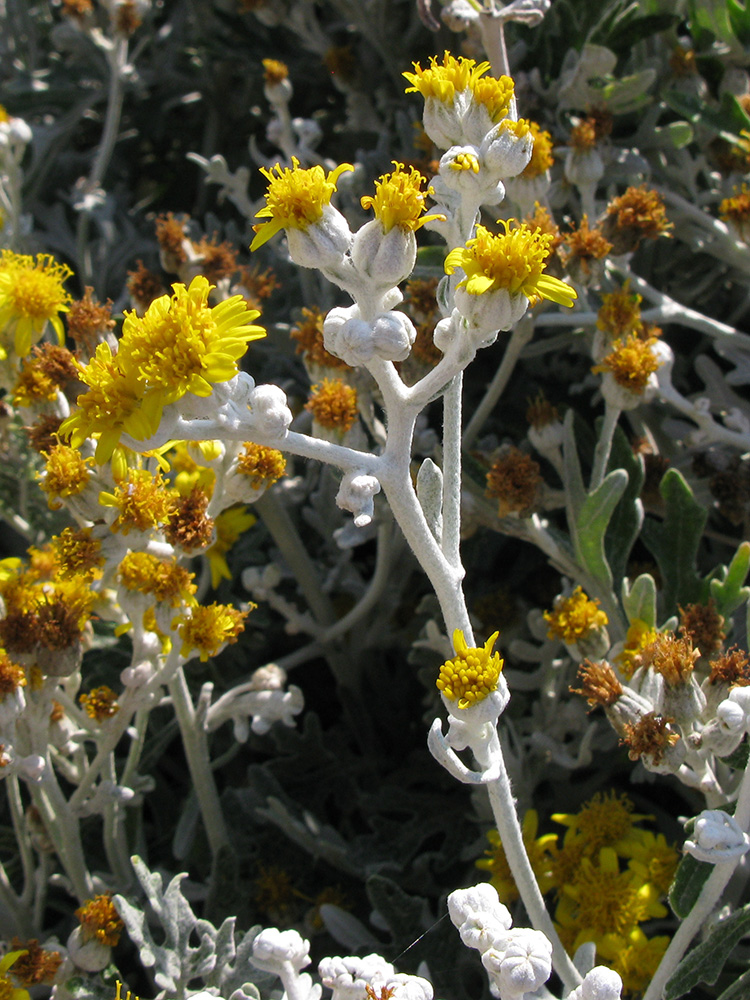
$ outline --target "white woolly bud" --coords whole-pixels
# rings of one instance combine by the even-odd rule
[[[336,498],[336,503],[339,508],[351,512],[354,516],[354,524],[358,527],[364,527],[370,523],[374,515],[374,496],[382,490],[379,482],[374,476],[356,470],[347,472],[342,479]]]
[[[721,810],[705,810],[696,818],[692,839],[685,841],[684,850],[698,860],[714,864],[737,860],[750,849],[750,837],[742,829],[734,818]]]
[[[622,980],[618,973],[603,966],[597,966],[589,971],[581,984],[568,994],[566,1000],[620,1000],[622,989]]]
[[[473,204],[497,204],[502,201],[505,195],[505,189],[496,172],[487,168],[478,149],[473,146],[453,146],[441,158],[439,168],[439,177],[433,181],[433,188],[437,197],[442,200],[443,188],[450,192],[454,192],[467,199]]]
[[[579,187],[585,187],[597,184],[604,174],[605,168],[601,155],[596,149],[582,150],[570,149],[566,155],[564,163],[564,171],[566,178],[570,183]]]
[[[416,330],[406,314],[392,310],[378,314],[372,322],[362,319],[357,305],[346,308],[338,307],[331,310],[324,321],[324,345],[327,350],[353,367],[362,366],[377,357],[383,360],[400,361],[407,358],[416,337]]]
[[[351,248],[351,257],[357,271],[377,286],[386,289],[396,285],[405,280],[414,268],[417,250],[416,237],[410,228],[395,225],[386,233],[381,222],[375,219],[362,226],[354,236]]]
[[[456,307],[467,322],[469,329],[478,346],[487,346],[495,341],[497,332],[510,330],[526,312],[529,306],[529,299],[521,292],[512,294],[506,289],[496,289],[477,294],[469,294],[465,288],[457,288],[455,294]]]
[[[309,951],[309,942],[301,937],[299,933],[293,929],[282,931],[275,928],[266,928],[260,932],[253,942],[253,953],[252,962],[260,969],[278,974],[282,966],[288,962],[297,972],[310,963]]]
[[[506,1000],[522,998],[524,994],[534,992],[545,983],[552,971],[551,953],[553,947],[544,934],[535,930],[523,928],[511,930],[501,949],[491,948],[482,955],[482,962],[490,977],[490,989],[493,995]]]
[[[334,206],[328,204],[323,206],[322,218],[305,229],[288,228],[286,232],[290,257],[297,265],[309,268],[324,269],[338,269],[342,263],[351,243],[352,235],[345,218]]]
[[[285,393],[278,387],[270,384],[258,386],[250,393],[248,403],[253,419],[253,426],[263,437],[282,440],[286,435],[293,418],[291,411],[288,406]]]
[[[318,972],[323,985],[333,991],[332,1000],[367,1000],[366,986],[369,986],[378,994],[387,981],[393,978],[395,974],[394,967],[375,953],[362,958],[352,957],[332,957],[321,960],[318,967]]]
[[[88,972],[99,972],[107,966],[111,958],[111,948],[95,939],[85,940],[83,934],[83,929],[79,926],[72,932],[67,940],[66,946],[69,957],[78,968]]]
[[[483,953],[497,941],[503,939],[512,924],[510,912],[504,904],[500,903],[497,892],[490,883],[479,883],[478,885],[465,889],[456,890],[448,896],[448,909],[451,920],[458,930],[462,941],[467,947],[474,948]]]
[[[525,135],[520,137],[510,128],[503,126],[502,122],[486,135],[480,147],[480,153],[488,171],[495,176],[504,180],[516,177],[525,169],[531,159],[534,142],[533,136],[530,131]]]
[[[423,126],[426,133],[439,149],[447,149],[454,145],[462,144],[464,134],[461,120],[467,104],[469,91],[454,95],[453,99],[449,104],[433,96],[426,97],[423,115]]]

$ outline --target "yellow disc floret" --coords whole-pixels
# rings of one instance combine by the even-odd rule
[[[658,342],[656,336],[644,339],[634,332],[627,337],[618,339],[614,342],[612,352],[603,358],[601,364],[593,367],[592,371],[596,373],[609,372],[617,384],[636,395],[642,394],[648,384],[650,376],[659,368],[660,362],[652,347]]]
[[[556,600],[553,612],[544,612],[544,617],[549,627],[548,634],[550,638],[557,637],[570,646],[586,638],[594,631],[608,624],[608,618],[605,612],[599,608],[599,601],[590,599],[578,585],[569,597]]]
[[[458,284],[469,294],[477,295],[490,291],[505,289],[511,294],[522,293],[533,304],[545,298],[570,307],[578,296],[573,288],[564,282],[544,273],[545,263],[550,251],[552,236],[518,223],[514,229],[508,222],[502,222],[506,232],[495,235],[481,225],[476,228],[477,235],[463,247],[454,248],[445,259],[445,271],[450,274],[460,267],[467,276]]]
[[[47,323],[52,324],[60,343],[64,343],[64,330],[60,314],[68,311],[70,297],[62,285],[72,272],[67,266],[57,263],[52,256],[40,254],[35,257],[19,254],[3,249],[0,253],[0,337],[5,351],[10,344],[18,357],[24,357],[30,352],[33,342],[40,338]]]
[[[457,701],[459,709],[464,709],[482,700],[495,690],[504,662],[498,653],[491,652],[500,632],[493,633],[482,648],[468,647],[461,629],[455,629],[453,636],[453,643],[456,655],[441,666],[436,686],[450,701]]]
[[[510,77],[504,75],[498,78],[488,77],[473,80],[472,88],[474,99],[485,107],[492,122],[496,124],[507,117],[514,94],[514,83]]]
[[[415,231],[427,222],[436,219],[444,220],[445,216],[438,214],[422,216],[426,197],[433,193],[431,187],[421,190],[422,184],[427,181],[412,165],[407,172],[403,164],[392,161],[396,169],[391,174],[383,175],[375,184],[376,192],[374,196],[364,196],[361,200],[362,207],[366,209],[372,207],[376,216],[386,233],[395,227]]]
[[[64,444],[57,444],[44,454],[46,459],[45,468],[39,476],[41,490],[48,494],[48,503],[54,509],[61,506],[57,501],[62,498],[78,495],[86,489],[90,476],[89,466],[93,463],[91,459],[84,458],[77,449]]]
[[[307,169],[300,168],[298,160],[293,156],[291,169],[277,164],[270,169],[261,167],[261,171],[270,183],[266,195],[266,206],[257,213],[257,218],[267,217],[268,221],[253,227],[256,234],[249,248],[254,251],[282,229],[296,229],[305,230],[322,218],[324,206],[329,205],[341,173],[355,169],[351,164],[343,163],[326,175],[322,166],[316,165]]]
[[[109,893],[100,895],[88,900],[79,908],[75,912],[82,929],[84,940],[95,940],[104,945],[112,947],[118,943],[124,924],[112,901]]]

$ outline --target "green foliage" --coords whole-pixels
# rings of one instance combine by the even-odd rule
[[[702,982],[710,984],[715,983],[734,948],[750,927],[750,904],[725,917],[712,931],[707,938],[694,948],[683,960],[667,983],[665,990],[665,1000],[677,1000]]]
[[[679,917],[683,919],[688,916],[696,902],[710,874],[714,870],[714,866],[706,862],[699,861],[690,855],[685,855],[680,861],[668,896],[670,905],[674,913]]]
[[[665,514],[661,523],[650,517],[645,518],[641,535],[642,539],[657,560],[663,583],[661,595],[661,616],[665,617],[677,613],[677,608],[700,600],[702,589],[701,580],[696,570],[696,560],[707,515],[705,508],[695,500],[692,489],[678,470],[670,469],[665,473],[660,486],[660,492],[665,504]]]

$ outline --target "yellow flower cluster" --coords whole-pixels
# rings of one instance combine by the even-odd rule
[[[159,427],[164,406],[177,401],[188,393],[203,397],[210,395],[213,384],[233,378],[238,373],[237,361],[245,353],[247,342],[265,336],[264,328],[250,324],[259,312],[249,309],[242,295],[235,295],[213,307],[208,302],[211,286],[206,278],[199,275],[187,286],[175,283],[172,296],[164,295],[153,301],[141,318],[134,312],[126,314],[117,354],[113,355],[108,343],[100,343],[89,365],[80,367],[80,378],[90,389],[78,397],[78,409],[61,425],[60,434],[70,435],[72,445],[77,448],[89,435],[98,438],[95,459],[100,464],[110,459],[124,432],[140,442],[153,435]]]
[[[15,253],[7,249],[0,251],[0,359],[5,359],[12,350],[21,359],[30,353],[33,344],[41,338],[48,323],[53,327],[61,345],[64,341],[64,330],[60,314],[68,311],[70,298],[64,287],[64,282],[73,273],[67,266],[59,264],[49,255],[40,254],[35,257]]]
[[[403,75],[411,85],[405,93],[418,92],[426,99],[433,97],[444,103],[452,102],[456,94],[470,89],[475,100],[486,107],[492,121],[497,123],[507,115],[514,93],[513,81],[507,76],[485,78],[485,74],[490,70],[490,62],[477,63],[472,59],[461,57],[456,58],[446,51],[441,64],[436,57],[431,57],[429,68],[423,69],[414,62],[414,72],[404,72]]]
[[[597,944],[597,961],[607,964],[621,975],[626,991],[637,995],[647,986],[670,940],[666,937],[646,937],[640,925],[649,920],[667,915],[662,901],[670,887],[680,856],[664,837],[635,825],[651,817],[633,812],[633,803],[624,795],[613,793],[596,795],[575,814],[554,814],[551,820],[568,828],[561,844],[555,832],[538,837],[539,816],[532,810],[525,815],[522,828],[524,842],[543,895],[554,893],[556,927],[571,956],[585,941]],[[497,830],[490,830],[487,835],[490,846],[475,866],[488,872],[502,902],[509,904],[519,898]]]
[[[412,165],[407,172],[403,164],[393,161],[395,169],[393,173],[382,176],[375,184],[376,191],[375,196],[362,196],[361,203],[363,208],[373,208],[376,217],[386,233],[395,227],[407,230],[415,231],[428,222],[437,219],[444,220],[445,216],[440,214],[422,215],[426,197],[433,193],[431,186],[421,190],[425,179]]]

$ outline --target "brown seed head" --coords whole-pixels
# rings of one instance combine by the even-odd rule
[[[209,502],[209,498],[205,491],[196,485],[187,496],[176,498],[174,511],[170,515],[164,531],[166,540],[173,546],[177,546],[188,552],[205,548],[213,542],[214,522],[206,513]]]
[[[690,639],[704,657],[711,658],[712,654],[722,648],[726,635],[724,630],[725,620],[717,611],[714,600],[710,597],[707,604],[690,604],[684,609],[680,607],[680,619],[679,632],[686,638]]]
[[[581,688],[577,689],[571,687],[569,690],[586,698],[588,704],[592,709],[600,706],[605,708],[614,705],[621,697],[624,689],[611,666],[607,662],[594,663],[586,659],[578,670],[578,678],[581,683]]]
[[[499,457],[494,461],[486,477],[487,481],[486,496],[498,499],[498,516],[505,517],[512,513],[525,515],[531,512],[537,500],[539,489],[543,481],[539,464],[529,456],[512,445]]]
[[[652,712],[646,714],[636,723],[632,724],[628,723],[624,724],[625,735],[620,742],[628,747],[628,755],[631,760],[636,760],[645,755],[651,758],[656,765],[660,764],[666,752],[679,741],[680,737],[675,731],[670,728],[670,724],[673,720],[659,716]]]
[[[628,187],[624,194],[614,199],[607,207],[607,213],[602,226],[602,232],[605,238],[613,243],[613,252],[618,255],[634,251],[644,239],[654,239],[667,233],[673,227],[667,218],[664,202],[658,193],[645,187]]]

